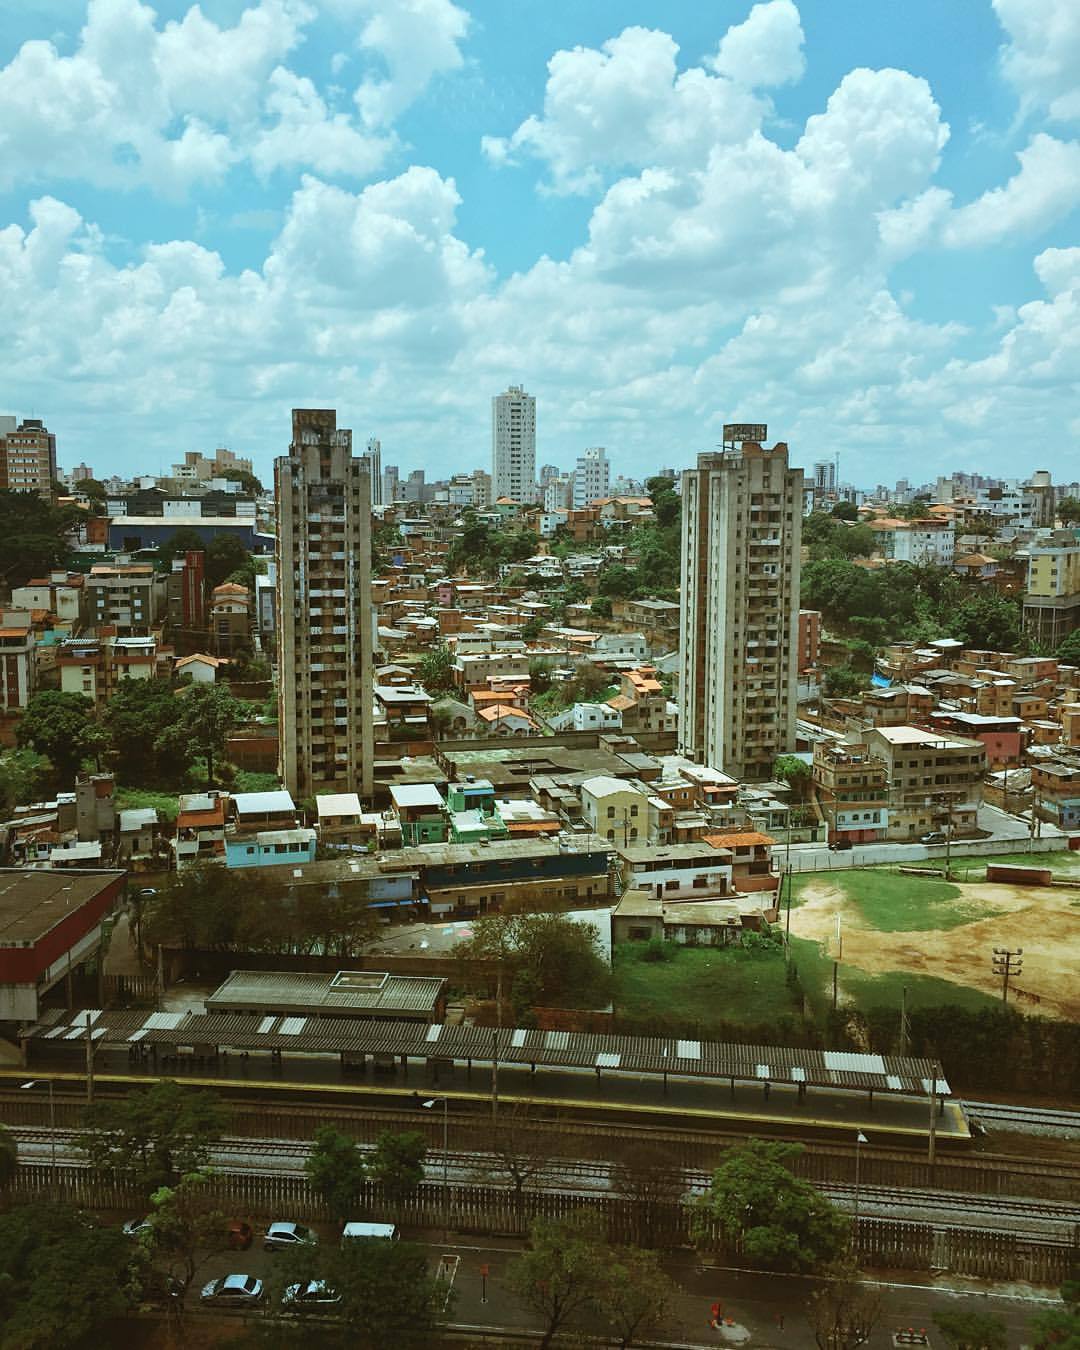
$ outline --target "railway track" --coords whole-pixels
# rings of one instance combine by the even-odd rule
[[[998,1221],[1010,1218],[1019,1223],[1048,1222],[1068,1227],[1080,1226],[1080,1207],[1066,1202],[912,1188],[860,1185],[858,1193],[861,1212],[904,1210],[906,1214],[989,1218]],[[312,1149],[306,1141],[288,1138],[268,1140],[234,1136],[221,1138],[212,1153],[212,1163],[224,1171],[240,1174],[304,1175],[304,1164]],[[585,1195],[621,1190],[619,1165],[607,1162],[553,1158],[538,1171],[531,1189],[555,1189]],[[446,1156],[448,1177],[457,1185],[506,1174],[506,1167],[494,1153],[450,1151]],[[45,1128],[15,1126],[12,1131],[21,1150],[41,1163],[50,1159],[54,1134]],[[703,1192],[709,1184],[709,1173],[691,1168],[670,1170],[665,1176],[673,1191],[681,1187],[685,1193]],[[852,1183],[820,1183],[818,1188],[846,1211],[854,1208],[856,1189]],[[55,1131],[58,1160],[69,1166],[78,1159],[75,1130]],[[432,1176],[441,1175],[443,1154],[432,1150],[427,1159]]]
[[[992,1123],[1000,1129],[1006,1128],[1019,1133],[1029,1132],[1061,1134],[1065,1137],[1080,1137],[1080,1112],[1048,1108],[965,1100],[960,1104],[970,1120],[982,1123]]]

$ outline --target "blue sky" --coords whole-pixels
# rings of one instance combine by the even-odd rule
[[[538,462],[569,464],[584,445],[606,444],[616,467],[640,476],[714,445],[723,420],[766,420],[802,464],[838,450],[844,477],[868,485],[965,468],[1013,476],[1044,466],[1066,480],[1080,476],[1080,247],[1080,6],[1069,0],[767,0],[762,4],[544,0],[164,0],[19,0],[7,7],[0,56],[0,279],[7,315],[0,347],[0,411],[43,416],[59,437],[61,463],[89,462],[98,473],[152,471],[219,443],[252,455],[263,474],[286,444],[290,406],[332,404],[360,439],[380,434],[386,461],[438,475],[488,464],[490,396],[513,381],[538,397]]]

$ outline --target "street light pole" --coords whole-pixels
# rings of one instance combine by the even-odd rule
[[[56,1199],[56,1137],[54,1087],[53,1078],[47,1079],[49,1111],[50,1137],[50,1183],[49,1187],[50,1199]],[[39,1080],[32,1080],[19,1086],[23,1089],[32,1089],[37,1086]]]
[[[855,1163],[855,1181],[854,1204],[853,1239],[857,1251],[859,1218],[860,1184],[860,1155],[861,1145],[868,1142],[867,1137],[859,1130],[856,1136]]]
[[[443,1192],[442,1204],[443,1222],[443,1238],[445,1243],[448,1239],[449,1196],[448,1183],[448,1098],[444,1096],[440,1098],[433,1098],[424,1102],[423,1106],[429,1110],[441,1101],[443,1109],[443,1148],[442,1152]]]

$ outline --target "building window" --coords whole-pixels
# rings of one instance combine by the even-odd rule
[[[614,819],[616,813],[614,806],[609,806],[607,809],[607,819]]]

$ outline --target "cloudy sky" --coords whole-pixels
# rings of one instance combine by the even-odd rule
[[[334,406],[359,440],[378,433],[387,461],[441,475],[490,463],[490,396],[512,381],[538,397],[538,462],[570,463],[584,445],[606,444],[617,468],[640,475],[715,445],[724,420],[764,420],[802,464],[839,450],[843,478],[869,485],[963,468],[1015,475],[1044,465],[1066,480],[1080,475],[1080,3],[1068,0],[768,0],[323,0],[6,0],[0,45],[0,412],[42,416],[58,434],[62,464],[86,460],[100,473],[156,470],[219,443],[252,455],[262,473],[286,446],[291,405]]]

